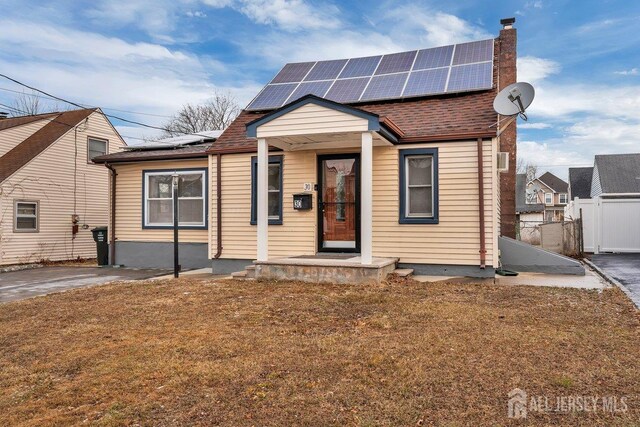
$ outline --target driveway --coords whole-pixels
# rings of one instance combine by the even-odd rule
[[[118,280],[139,280],[167,274],[167,270],[155,269],[102,268],[82,267],[45,267],[34,269],[0,273],[0,302],[5,302],[28,298],[85,286],[97,285]]]
[[[640,254],[598,254],[591,257],[592,263],[616,280],[628,290],[628,294],[632,299],[637,307],[640,308]]]

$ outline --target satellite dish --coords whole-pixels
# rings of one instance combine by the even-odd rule
[[[531,84],[524,82],[518,82],[508,86],[499,92],[497,96],[495,97],[493,105],[494,109],[498,114],[506,116],[512,116],[518,114],[525,120],[528,120],[525,111],[533,101],[535,94],[535,90]]]

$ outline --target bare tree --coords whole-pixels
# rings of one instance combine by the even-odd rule
[[[189,104],[184,105],[164,126],[166,130],[163,136],[167,137],[213,130],[220,130],[229,126],[239,113],[240,108],[235,98],[229,93],[223,93],[216,91],[211,99],[202,104],[197,105]]]
[[[34,115],[44,113],[61,111],[70,109],[69,106],[65,106],[65,108],[61,108],[57,102],[51,103],[42,102],[42,98],[33,91],[31,93],[23,92],[15,97],[11,106],[13,111],[12,116]],[[53,100],[47,99],[45,101],[51,101]]]
[[[531,181],[537,177],[538,169],[538,165],[528,162],[521,158],[519,158],[517,162],[516,169],[517,173],[522,174],[522,173],[526,174],[526,178],[527,182]]]

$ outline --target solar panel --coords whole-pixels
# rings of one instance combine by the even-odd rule
[[[493,40],[482,40],[484,41],[469,42],[456,45],[454,54],[453,65],[467,64],[488,61],[492,61],[493,57]]]
[[[300,63],[286,64],[280,72],[276,76],[270,83],[277,83],[300,82],[306,76],[310,69],[314,66],[315,62],[307,62],[305,63]]]
[[[488,62],[485,63],[471,64],[452,67],[446,92],[453,92],[473,90],[484,89],[490,89],[492,86],[492,75],[493,68],[492,63]]]
[[[404,52],[386,55],[382,59],[375,73],[376,75],[410,71],[413,64],[414,59],[416,55],[416,51],[411,51],[409,52]]]
[[[281,107],[296,87],[297,87],[298,83],[292,83],[288,84],[280,84],[276,85],[272,84],[266,86],[262,92],[256,97],[248,107],[248,109],[272,109]]]
[[[381,99],[397,98],[401,97],[404,86],[408,76],[408,73],[399,73],[401,74],[396,74],[377,76],[372,77],[370,82],[365,91],[361,99],[363,101]]]
[[[337,79],[325,97],[328,99],[338,102],[355,102],[359,100],[361,95],[370,79],[368,76],[363,78],[359,78],[340,80]]]
[[[343,60],[321,61],[316,63],[304,80],[306,81],[323,80],[335,79],[346,64],[348,60],[344,59]]]
[[[292,102],[308,94],[312,94],[320,97],[324,97],[327,91],[332,85],[333,81],[329,80],[328,81],[308,82],[304,82],[299,85],[294,91],[287,101],[287,102]]]
[[[491,89],[493,84],[493,61],[494,39],[459,44],[384,55],[346,59],[286,64],[275,77],[250,104],[246,109],[253,110],[267,110],[281,107],[286,103],[292,102],[307,94],[311,94],[344,103],[348,103],[423,96],[446,93]]]
[[[366,76],[371,76],[374,72],[379,62],[380,62],[381,56],[372,56],[374,57],[354,58],[350,59],[340,74],[338,78],[344,78]]]
[[[419,70],[443,67],[449,67],[451,63],[451,59],[453,52],[453,45],[449,46],[446,46],[428,49],[419,50],[412,70]]]
[[[417,96],[435,94],[444,92],[449,71],[449,68],[439,68],[435,69],[414,71],[410,75],[403,93],[403,97],[413,96]]]

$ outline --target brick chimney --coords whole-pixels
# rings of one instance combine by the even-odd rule
[[[500,151],[509,153],[509,171],[500,174],[501,204],[501,234],[508,237],[515,238],[516,230],[516,197],[515,193],[516,183],[516,143],[517,135],[516,120],[499,135],[499,143]],[[498,91],[517,81],[516,61],[517,57],[517,33],[514,27],[515,18],[505,18],[500,21],[503,27],[498,38]]]

